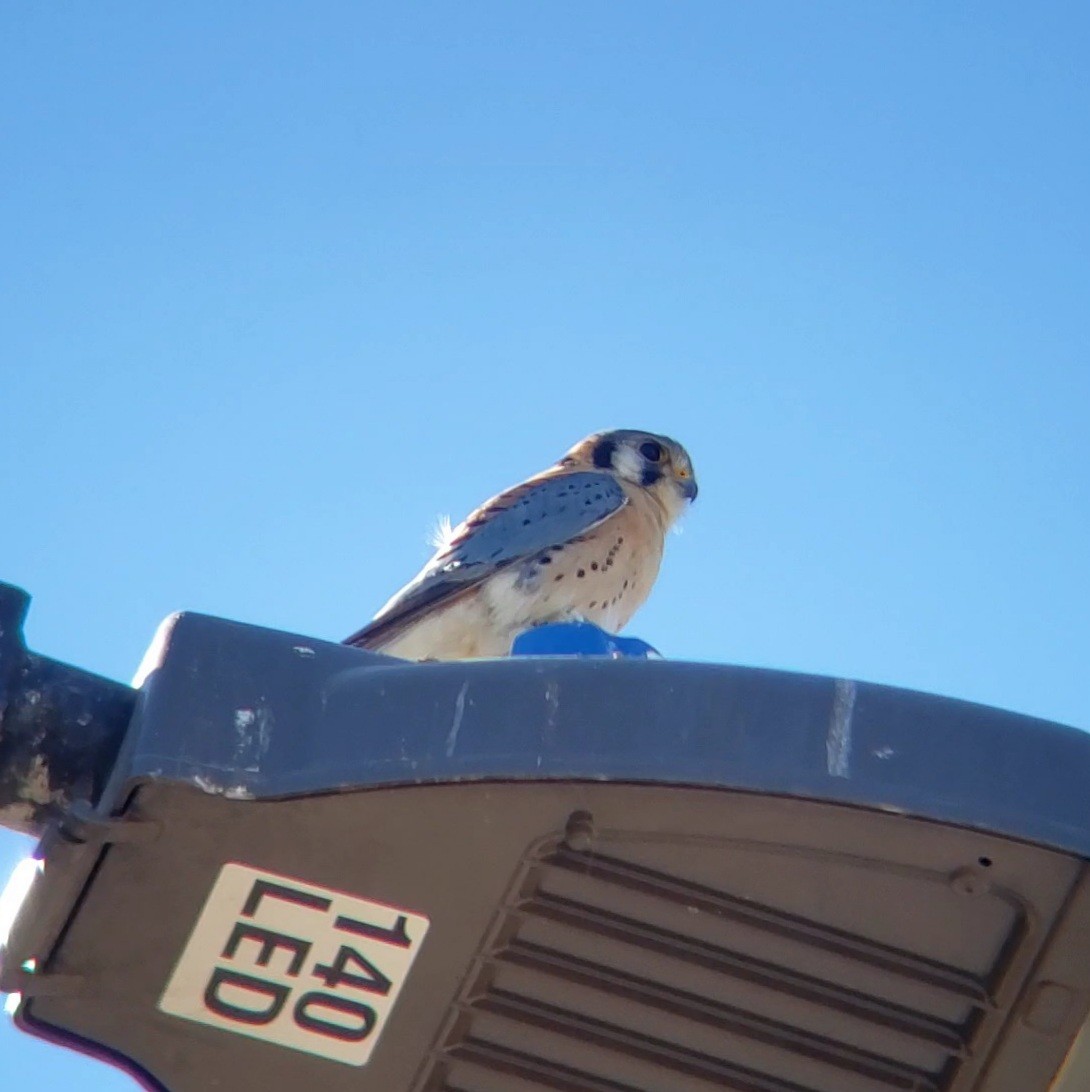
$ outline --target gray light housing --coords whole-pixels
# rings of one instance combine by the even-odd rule
[[[195,614],[170,621],[96,808],[73,808],[44,838],[45,867],[19,917],[4,959],[5,985],[23,990],[15,1018],[23,1029],[123,1061],[150,1086],[185,1092],[214,1088],[394,1092],[870,1092],[874,1090],[1033,1092],[1049,1088],[1086,1017],[1090,983],[1090,735],[971,704],[871,685],[751,669],[675,662],[550,658],[420,665]],[[367,1064],[353,1066],[173,1016],[156,1007],[225,861],[426,915],[431,925]]]

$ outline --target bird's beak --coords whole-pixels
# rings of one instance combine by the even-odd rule
[[[691,502],[695,500],[698,494],[698,487],[694,477],[690,476],[678,479],[678,483],[685,499]]]

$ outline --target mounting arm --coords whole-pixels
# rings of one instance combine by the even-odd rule
[[[0,582],[0,826],[40,837],[47,823],[79,799],[95,804],[112,767],[135,704],[136,691],[127,686],[28,651],[23,635],[23,624],[31,597],[20,588]]]

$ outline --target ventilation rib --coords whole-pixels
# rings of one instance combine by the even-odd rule
[[[842,922],[817,920],[613,856],[579,852],[560,845],[535,863],[496,934],[500,939],[460,1004],[459,1032],[441,1052],[443,1078],[433,1092],[595,1092],[872,1092],[947,1092],[981,1022],[995,1011],[995,992],[1026,931],[1020,916],[996,942],[994,963],[979,974],[845,929]]]

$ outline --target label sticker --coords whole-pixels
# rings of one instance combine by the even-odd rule
[[[366,1065],[430,924],[426,916],[231,862],[223,866],[158,1004],[165,1013],[355,1066]]]

